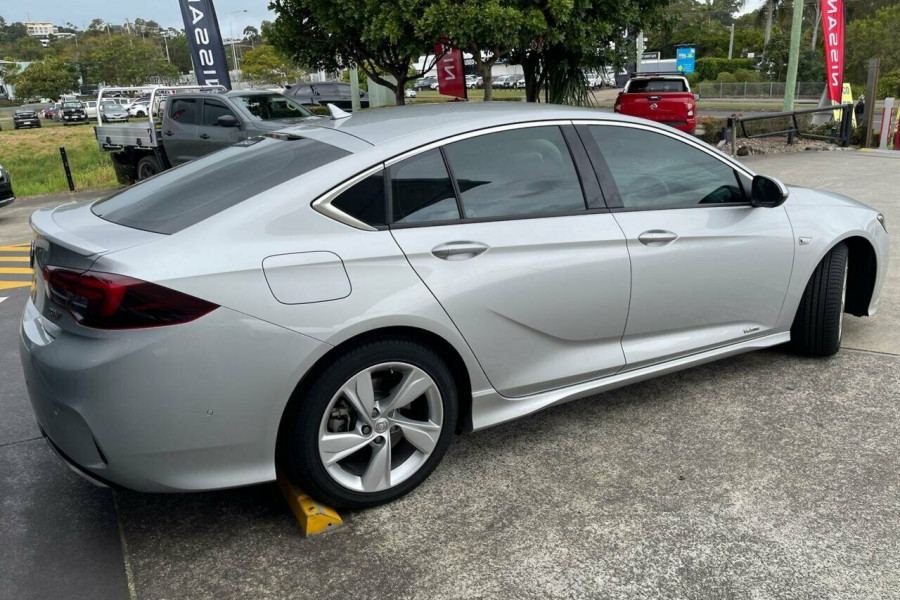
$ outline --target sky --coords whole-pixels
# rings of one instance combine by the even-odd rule
[[[136,18],[155,20],[164,28],[171,27],[182,30],[183,26],[178,0],[149,0],[142,2],[131,0],[41,0],[37,2],[3,2],[0,6],[0,14],[8,23],[20,21],[49,21],[56,25],[64,25],[68,21],[83,30],[95,17],[114,24],[124,24],[126,19],[132,21]],[[213,0],[223,37],[230,37],[229,14],[236,38],[248,24],[258,27],[263,20],[274,20],[275,15],[267,9],[270,0]]]

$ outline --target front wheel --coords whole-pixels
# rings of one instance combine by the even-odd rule
[[[336,507],[361,508],[376,506],[400,498],[423,482],[443,457],[456,426],[457,416],[456,386],[449,368],[434,351],[417,341],[401,338],[389,338],[360,345],[337,357],[312,383],[304,397],[295,399],[282,427],[283,442],[279,458],[288,478],[310,495]]]
[[[845,306],[849,257],[848,247],[843,243],[839,243],[820,262],[809,281],[802,297],[791,330],[791,347],[800,354],[822,357],[834,355],[841,348],[843,316]]]

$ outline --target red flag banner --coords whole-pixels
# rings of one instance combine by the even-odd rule
[[[437,66],[438,90],[440,94],[464,98],[466,97],[465,77],[463,67],[462,52],[458,49],[447,49],[443,43],[439,43],[435,45],[435,52],[437,56],[444,55],[437,61]]]
[[[834,103],[840,103],[842,98],[842,85],[844,54],[844,0],[820,0],[821,5],[824,43],[826,59],[826,73],[828,96]]]

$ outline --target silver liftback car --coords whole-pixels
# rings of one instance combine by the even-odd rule
[[[828,192],[785,187],[689,136],[647,121],[577,108],[484,103],[373,110],[345,118],[309,122],[242,143],[175,168],[93,204],[69,204],[33,214],[35,285],[21,321],[20,350],[31,401],[44,436],[73,467],[91,479],[146,491],[206,490],[270,481],[279,467],[312,496],[338,506],[363,507],[390,501],[414,489],[436,467],[453,435],[515,419],[557,404],[741,352],[788,343],[798,353],[823,357],[839,351],[843,314],[873,315],[887,270],[888,236],[882,215],[862,203]]]

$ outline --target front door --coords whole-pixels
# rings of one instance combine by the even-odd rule
[[[596,178],[584,168],[577,171],[560,127],[551,125],[488,133],[422,153],[390,166],[392,233],[412,265],[464,336],[494,387],[505,396],[521,396],[609,375],[625,365],[621,345],[628,305],[630,268],[624,237],[610,212],[587,209],[584,190],[592,207],[600,203]]]
[[[607,198],[627,240],[632,266],[632,292],[627,324],[622,343],[629,369],[772,333],[787,293],[793,260],[793,232],[784,208],[754,208],[750,206],[745,182],[732,165],[720,157],[670,136],[643,127],[600,125],[581,129],[587,144],[596,143],[608,172],[601,173]]]
[[[240,127],[241,123],[236,114],[223,101],[212,99],[204,99],[203,106],[202,118],[198,128],[198,134],[199,146],[202,150],[200,155],[209,153],[230,146],[246,137],[246,132]],[[234,118],[237,126],[233,127],[222,127],[217,120],[222,116],[230,116]]]

